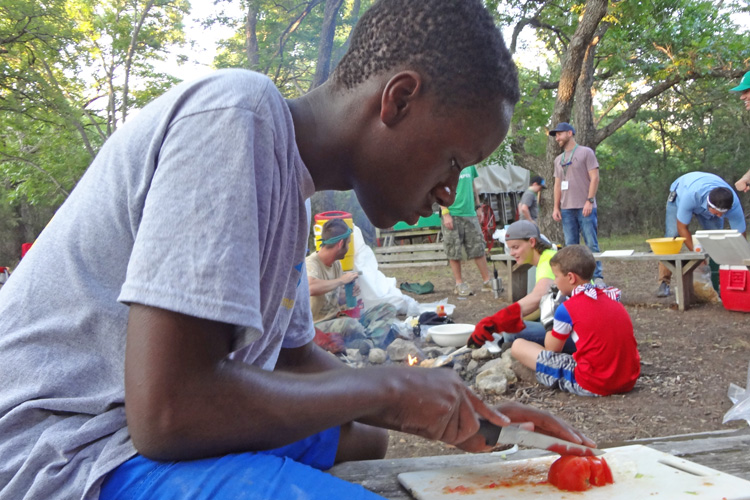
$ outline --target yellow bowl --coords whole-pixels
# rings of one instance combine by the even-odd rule
[[[669,254],[678,254],[685,240],[684,236],[675,238],[667,237],[662,238],[656,238],[645,240],[649,244],[653,253],[662,255]]]

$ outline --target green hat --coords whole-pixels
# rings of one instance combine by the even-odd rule
[[[735,91],[739,92],[744,91],[748,89],[750,89],[750,71],[748,71],[743,77],[740,83],[737,87],[730,89],[730,91]]]

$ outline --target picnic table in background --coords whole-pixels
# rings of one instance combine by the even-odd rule
[[[597,260],[613,260],[642,262],[649,261],[655,261],[663,263],[673,274],[674,294],[679,311],[685,311],[695,300],[693,285],[693,272],[709,255],[704,252],[686,252],[675,254],[655,254],[650,252],[610,251],[593,254]],[[527,275],[528,265],[517,265],[512,257],[507,254],[497,254],[490,257],[491,261],[504,262],[506,267],[506,300],[513,303],[526,295],[528,279]]]

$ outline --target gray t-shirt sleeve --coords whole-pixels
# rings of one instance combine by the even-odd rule
[[[257,170],[246,165],[262,165],[268,156],[263,144],[273,144],[272,133],[258,123],[258,118],[249,109],[230,108],[202,112],[180,119],[172,125],[161,147],[158,166],[150,183],[121,295],[118,300],[128,303],[134,302],[208,319],[262,330],[258,285],[260,272],[261,238],[267,228],[259,226],[256,178]]]

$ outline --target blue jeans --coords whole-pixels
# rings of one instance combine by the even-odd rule
[[[583,238],[587,247],[594,253],[600,253],[597,236],[598,228],[597,209],[593,208],[591,214],[585,218],[583,215],[583,209],[562,209],[561,212],[563,229],[564,233],[565,245],[575,245],[580,243],[580,234],[583,234]],[[603,278],[601,261],[597,261],[593,278]]]
[[[526,327],[520,332],[516,334],[503,333],[503,340],[506,342],[511,342],[517,338],[521,338],[544,346],[546,334],[547,333],[541,322],[529,321],[523,321]],[[572,336],[569,336],[564,345],[562,352],[569,354],[576,352],[575,342],[573,341]]]

